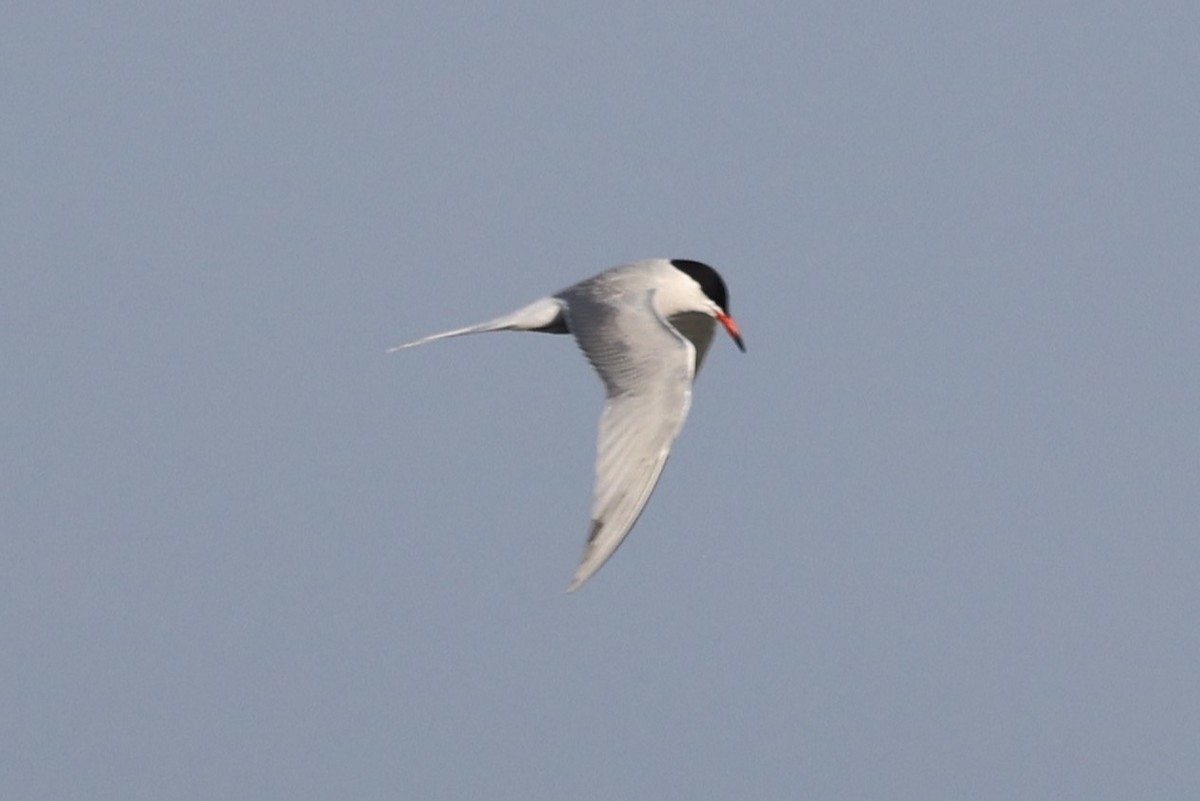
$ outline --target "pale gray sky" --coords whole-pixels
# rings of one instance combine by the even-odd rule
[[[0,305],[4,360],[0,580],[0,797],[18,799],[941,799],[1188,798],[1200,796],[1200,369],[1200,11],[1194,3],[824,4],[368,4],[102,4],[19,4],[0,28]],[[656,256],[703,259],[723,272],[750,352],[718,339],[698,385],[691,417],[647,512],[617,555],[579,594],[564,594],[587,532],[600,384],[568,338],[510,334],[468,338],[385,356],[387,345],[500,313],[624,260]]]

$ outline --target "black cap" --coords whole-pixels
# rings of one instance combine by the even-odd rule
[[[672,265],[689,276],[698,283],[705,295],[715,302],[725,313],[729,315],[728,296],[725,284],[720,276],[711,266],[697,261],[681,259],[670,260]]]

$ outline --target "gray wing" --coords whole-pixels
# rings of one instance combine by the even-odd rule
[[[565,304],[561,298],[546,296],[514,312],[482,323],[435,334],[389,348],[388,353],[447,338],[471,334],[506,330],[539,331],[550,333],[567,333],[564,320]]]
[[[688,413],[695,370],[695,346],[660,316],[653,303],[653,290],[644,290],[618,297],[568,296],[569,326],[584,353],[605,383],[608,400],[600,422],[594,503],[589,538],[569,591],[579,588],[606,562],[634,526],[654,488]]]

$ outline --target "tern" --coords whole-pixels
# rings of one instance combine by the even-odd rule
[[[681,259],[651,259],[618,266],[535,301],[511,313],[483,323],[431,335],[388,349],[388,353],[450,337],[496,331],[528,331],[572,335],[604,383],[607,399],[600,422],[591,526],[581,561],[567,591],[576,591],[612,556],[637,521],[657,483],[690,407],[693,381],[702,364],[719,321],[742,352],[746,352],[738,325],[729,314],[728,290],[719,274],[705,263]]]

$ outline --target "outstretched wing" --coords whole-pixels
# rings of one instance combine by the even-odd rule
[[[478,324],[434,334],[386,349],[389,353],[443,339],[464,335],[505,330],[536,331],[551,333],[567,333],[564,318],[565,304],[561,299],[553,297],[544,297],[509,314]]]
[[[656,312],[652,289],[641,289],[634,295],[607,296],[597,293],[581,293],[567,297],[569,326],[581,348],[605,384],[608,399],[599,427],[595,491],[591,528],[583,557],[568,591],[574,591],[589,579],[617,549],[641,514],[657,482],[689,409],[696,361],[695,346]]]

